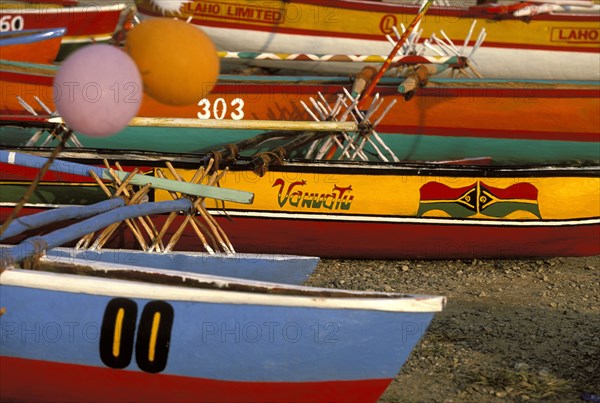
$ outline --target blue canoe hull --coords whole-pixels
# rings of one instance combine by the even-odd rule
[[[276,292],[270,295],[154,284],[150,286],[139,282],[20,270],[7,270],[1,277],[0,296],[5,313],[0,318],[2,332],[0,366],[12,369],[1,376],[1,398],[24,400],[51,399],[55,401],[97,399],[140,401],[375,401],[393,379],[443,303],[441,297],[421,297],[398,295],[362,296],[339,298],[332,294],[286,295]],[[26,379],[40,380],[32,389]]]

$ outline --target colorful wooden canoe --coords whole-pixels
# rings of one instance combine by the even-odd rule
[[[443,160],[487,156],[500,163],[567,161],[600,161],[600,85],[596,82],[432,79],[427,87],[417,91],[417,95],[407,102],[397,89],[403,80],[385,78],[376,90],[388,102],[398,102],[376,128],[385,141],[402,160]],[[342,88],[351,89],[352,81],[346,78],[255,76],[222,76],[214,91],[196,105],[185,107],[171,107],[160,104],[145,95],[139,115],[148,117],[205,118],[232,120],[313,120],[300,104],[307,103],[320,91],[332,105]],[[203,152],[223,144],[236,142],[259,133],[255,130],[211,130],[192,128],[131,127],[108,139],[79,138],[85,146],[95,148],[136,149],[170,152]],[[55,67],[15,63],[3,61],[0,65],[2,72],[0,79],[0,108],[3,114],[27,114],[16,98],[21,97],[40,114],[48,114],[35,100],[36,96],[54,111],[52,84]],[[3,126],[0,140],[5,146],[24,145],[35,132]],[[18,118],[2,116],[4,124]],[[172,140],[165,143],[165,136]]]
[[[394,4],[390,2],[334,0],[324,3],[319,0],[274,1],[262,4],[251,0],[223,0],[210,2],[195,0],[190,2],[178,1],[181,5],[178,11],[166,15],[189,19],[209,35],[220,50],[257,52],[366,55],[388,55],[391,48],[384,35],[393,33],[392,28],[410,23],[418,9],[417,5]],[[559,12],[521,17],[515,16],[509,8],[488,5],[471,7],[459,5],[431,7],[423,21],[423,39],[435,34],[440,37],[440,29],[460,48],[468,36],[473,20],[477,21],[477,29],[484,28],[488,33],[485,45],[475,55],[481,72],[486,78],[600,80],[600,13]],[[343,74],[361,68],[361,63],[340,63],[319,62],[307,64],[315,71]],[[253,60],[244,62],[269,67],[306,68],[307,63],[297,63]],[[137,1],[138,10],[145,16],[160,16],[164,14],[149,0]],[[474,44],[472,36],[469,46]]]
[[[226,215],[216,206],[208,206],[239,252],[279,253],[328,257],[363,258],[429,258],[450,259],[473,258],[506,258],[596,255],[600,253],[600,192],[600,169],[598,165],[513,167],[507,166],[472,167],[429,164],[392,164],[317,162],[287,162],[281,166],[273,166],[262,178],[253,173],[251,162],[234,165],[221,184],[234,189],[252,189],[256,196],[253,205],[246,206],[226,204]],[[87,204],[100,200],[103,196],[96,185],[68,175],[49,175],[26,207],[30,213],[60,205]],[[113,153],[102,154],[72,150],[65,157],[91,162],[107,158],[130,167],[142,167],[150,172],[165,159],[170,159],[184,177],[189,175],[185,169],[198,163],[198,156],[157,154]],[[5,217],[33,176],[34,171],[2,165],[1,217]],[[134,240],[125,236],[111,247],[132,247]],[[179,246],[186,250],[186,239],[193,240],[193,233],[181,237]],[[155,200],[167,199],[167,193],[157,191],[152,194]]]
[[[11,31],[16,31],[36,29],[66,28],[66,32],[63,38],[62,43],[65,53],[61,48],[61,54],[65,54],[74,46],[94,42],[111,40],[122,13],[129,5],[125,2],[114,2],[110,4],[102,4],[102,2],[90,3],[83,5],[69,6],[70,3],[55,4],[24,2],[1,2],[0,7],[0,17],[2,21],[2,30]]]
[[[51,29],[39,29],[2,32],[0,32],[0,52],[3,58],[16,61],[39,63],[53,63],[57,56],[60,48],[63,36],[66,32],[66,28],[55,28]]]
[[[195,231],[202,233],[196,248],[189,252],[171,252],[178,240],[159,235],[159,228],[153,226],[150,216],[166,212],[175,213],[189,210],[194,203],[192,195],[188,195],[181,199],[157,203],[137,202],[138,198],[133,195],[135,189],[131,187],[127,192],[91,205],[70,206],[10,219],[0,230],[0,242],[28,238],[17,246],[3,248],[0,244],[0,265],[8,265],[35,257],[45,263],[74,263],[86,265],[97,265],[116,264],[178,272],[182,271],[289,284],[302,284],[316,267],[319,258],[279,255],[237,254],[223,232],[218,233],[213,220],[196,220]],[[65,248],[61,246],[78,241],[89,234],[99,233],[109,234],[103,229],[130,219],[139,217],[145,218],[128,222],[128,228],[137,231],[143,251],[121,249],[117,250],[103,249],[99,234],[94,243],[92,238],[77,243],[76,248]],[[19,165],[38,169],[48,161],[32,156],[0,153],[0,159]],[[55,172],[74,174],[80,170],[78,166],[63,160],[55,160],[48,170]],[[143,177],[155,182],[151,185],[156,187],[158,178]],[[40,235],[27,238],[31,233]],[[187,192],[182,188],[181,196]],[[52,231],[48,233],[48,228],[56,228]],[[90,170],[95,171],[95,167],[89,166]],[[208,252],[196,252],[204,249]],[[212,238],[208,243],[205,238]],[[144,227],[148,232],[139,229]],[[136,181],[135,175],[131,180]]]
[[[114,264],[78,265],[49,262],[35,271],[9,267],[0,274],[1,314],[0,367],[7,369],[0,378],[0,399],[4,401],[84,401],[91,398],[101,401],[222,401],[375,402],[394,378],[427,328],[434,315],[442,309],[445,299],[437,297],[322,289],[238,280],[183,272],[176,273]]]

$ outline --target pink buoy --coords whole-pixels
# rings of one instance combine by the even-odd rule
[[[104,44],[94,44],[82,48],[70,55],[61,65],[55,77],[54,84],[54,99],[59,114],[70,128],[79,133],[93,137],[105,137],[113,135],[125,128],[138,111],[142,101],[143,91],[141,77],[136,64],[127,53],[116,47]]]

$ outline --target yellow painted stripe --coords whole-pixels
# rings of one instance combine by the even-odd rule
[[[119,308],[115,320],[115,325],[113,339],[113,347],[112,352],[114,357],[119,357],[120,353],[121,340],[123,323],[125,312],[123,308]]]
[[[150,362],[154,362],[155,356],[157,338],[158,334],[158,330],[160,325],[161,314],[158,312],[156,312],[153,317],[151,333],[149,344],[148,359]]]
[[[247,206],[229,204],[228,207],[238,210],[367,215],[381,215],[411,217],[415,217],[421,202],[420,189],[426,184],[432,182],[442,183],[452,188],[471,186],[479,180],[488,185],[503,189],[518,183],[531,183],[538,191],[537,203],[544,219],[559,220],[596,217],[600,216],[600,177],[510,177],[506,178],[429,176],[413,175],[384,175],[288,172],[269,172],[261,178],[248,171],[228,172],[221,181],[221,186],[236,189],[251,189],[255,194],[255,203]],[[332,195],[326,201],[331,208],[303,202],[323,196]],[[342,193],[348,208],[343,210],[338,204],[340,191],[335,187],[344,188],[352,187]],[[528,219],[532,216],[526,212],[511,213],[510,219]],[[155,200],[169,200],[171,196],[166,192],[156,190]],[[190,180],[195,171],[178,170],[179,174],[185,179]],[[207,200],[207,207],[219,207],[214,203]],[[446,217],[442,211],[433,215]],[[521,199],[503,201],[528,202]],[[282,187],[276,183],[283,183]]]
[[[305,30],[314,31],[320,35],[327,33],[337,35],[349,32],[359,35],[385,35],[383,27],[393,23],[398,27],[401,23],[408,24],[415,16],[408,13],[390,14],[390,10],[384,11],[362,10],[347,8],[339,8],[310,4],[282,2],[273,2],[267,5],[251,0],[202,1],[196,0],[182,7],[180,18],[185,19],[190,17],[203,21],[242,24],[260,27],[276,25],[279,29]],[[543,17],[532,19],[511,19],[499,21],[494,19],[478,18],[476,32],[485,27],[488,33],[488,43],[501,43],[505,45],[530,46],[549,46],[553,48],[596,48],[599,42],[597,21],[588,21],[575,18],[571,20],[550,20]],[[423,38],[430,37],[432,33],[438,34],[442,28],[449,37],[461,44],[470,30],[473,19],[429,13],[424,19]],[[137,6],[142,10],[150,10],[152,6],[146,0]]]
[[[112,33],[102,33],[100,34],[94,34],[78,36],[73,35],[73,36],[66,35],[63,39],[63,43],[72,44],[79,43],[83,43],[103,41],[109,41],[112,37]]]

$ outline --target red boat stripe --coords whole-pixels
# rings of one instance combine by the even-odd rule
[[[557,222],[553,220],[513,220],[499,222],[495,220],[465,220],[465,224],[460,224],[451,219],[425,220],[418,222],[385,221],[399,217],[367,217],[373,221],[356,221],[350,214],[345,221],[327,220],[325,214],[322,220],[311,219],[250,216],[252,215],[214,216],[238,252],[257,253],[280,253],[317,256],[324,258],[355,258],[364,259],[376,257],[380,259],[428,259],[497,258],[572,256],[592,256],[600,254],[600,225],[596,216],[581,220],[574,219]],[[128,231],[111,241],[107,248],[135,248],[137,244],[132,234]],[[197,250],[197,236],[191,231],[183,234],[178,245],[178,250]],[[0,207],[0,222],[8,216],[13,207]],[[25,208],[21,214],[30,214],[46,210],[39,208]],[[167,215],[156,217],[155,225],[164,225]],[[260,237],[247,237],[258,229],[260,227]],[[367,234],[370,242],[356,242]],[[172,225],[178,226],[183,218],[179,217]],[[12,241],[19,242],[30,233]],[[505,225],[508,221],[515,225]]]
[[[479,97],[495,99],[500,98],[510,98],[520,100],[532,100],[546,98],[590,98],[594,99],[598,97],[598,88],[544,88],[545,83],[533,81],[524,81],[514,88],[506,88],[496,87],[494,82],[486,83],[486,88],[477,87],[477,83],[470,84],[466,83],[464,88],[445,87],[443,81],[438,81],[435,87],[427,87],[420,90],[419,97],[451,98],[453,100],[458,97],[479,98]],[[242,96],[248,96],[270,94],[283,94],[294,101],[294,96],[307,95],[313,96],[317,91],[334,95],[340,92],[342,87],[350,85],[347,83],[319,85],[305,84],[272,84],[267,82],[259,84],[241,82],[237,83],[217,83],[212,94],[238,94]],[[15,73],[8,71],[2,71],[2,79],[7,82],[18,82],[52,86],[54,77],[43,73],[39,75]],[[376,88],[381,95],[397,95],[397,86],[380,86]],[[400,84],[401,80],[397,80],[396,84]]]
[[[68,364],[9,357],[0,357],[0,368],[4,369],[0,378],[0,400],[5,401],[9,400],[26,401],[87,401],[91,399],[95,401],[170,401],[185,402],[215,401],[224,402],[262,401],[359,402],[376,401],[393,379],[384,379],[349,381],[333,381],[296,383],[286,382],[240,382],[204,379],[170,375],[139,372],[106,368]]]
[[[473,189],[476,185],[470,185],[465,187],[457,188],[453,188],[444,184],[436,182],[429,182],[422,186],[420,190],[421,201],[436,200],[454,200],[458,199],[465,194],[468,190]]]
[[[489,186],[482,182],[482,186],[483,186],[491,191],[494,196],[500,199],[527,199],[533,201],[537,201],[538,196],[538,192],[537,188],[533,185],[529,183],[521,183],[515,184],[504,189],[495,187]]]
[[[5,180],[24,181],[29,182],[35,178],[39,171],[39,168],[31,168],[2,163],[0,173],[0,180]],[[43,177],[44,182],[58,182],[54,184],[58,184],[79,186],[83,182],[95,183],[94,179],[90,177],[85,177],[78,175],[62,173],[60,172],[48,171]]]
[[[445,200],[448,201],[458,199],[468,191],[474,188],[475,184],[465,187],[455,188],[436,182],[430,182],[420,187],[421,201]],[[538,196],[538,190],[531,183],[520,183],[512,185],[504,189],[490,186],[482,182],[480,186],[487,188],[496,197],[500,199],[528,199],[532,201],[536,201]]]

